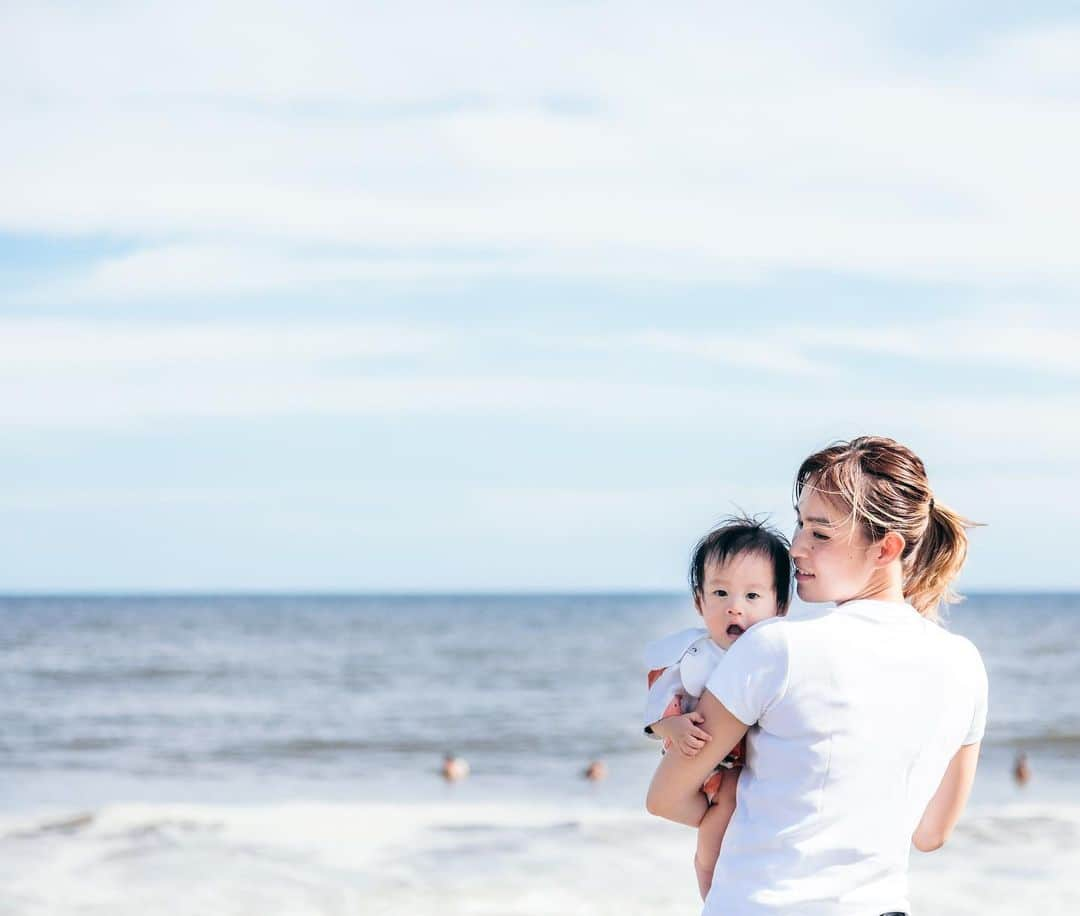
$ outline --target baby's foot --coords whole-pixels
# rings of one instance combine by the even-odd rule
[[[713,869],[701,862],[699,858],[695,855],[694,864],[700,894],[703,902],[706,898],[710,889],[713,876]]]

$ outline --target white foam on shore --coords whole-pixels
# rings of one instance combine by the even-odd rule
[[[691,914],[700,911],[691,866],[693,831],[649,817],[642,811],[556,803],[445,803],[425,804],[297,802],[271,805],[113,804],[88,812],[56,811],[0,818],[0,893],[11,916],[46,914],[244,914],[334,916],[360,913],[384,916],[427,914],[646,914],[663,910]],[[930,855],[912,854],[912,892],[917,914],[1015,914],[1018,900],[1041,914],[1080,912],[1080,892],[1074,879],[1080,864],[1080,806],[1063,804],[1007,804],[971,809],[946,848]]]

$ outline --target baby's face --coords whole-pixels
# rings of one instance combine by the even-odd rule
[[[703,590],[695,596],[695,603],[712,640],[726,650],[748,629],[755,623],[778,614],[778,609],[772,562],[759,553],[743,553],[728,558],[724,564],[708,561],[704,567]]]

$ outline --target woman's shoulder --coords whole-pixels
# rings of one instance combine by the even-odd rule
[[[955,632],[948,628],[947,622],[936,621],[923,618],[923,625],[926,632],[941,645],[943,651],[958,659],[970,660],[982,664],[981,655],[977,646],[967,637]]]
[[[768,618],[757,623],[747,631],[746,636],[756,634],[755,639],[768,644],[780,645],[805,636],[811,638],[819,630],[834,623],[831,613],[833,607],[807,606],[803,605],[786,615]]]
[[[938,627],[939,631],[944,634],[951,655],[958,663],[966,666],[974,678],[985,681],[986,677],[985,665],[978,647],[967,637],[947,630],[942,627]]]
[[[755,655],[786,653],[792,621],[785,617],[773,617],[755,623],[737,640],[727,652],[728,657],[734,654],[741,656],[751,653]]]

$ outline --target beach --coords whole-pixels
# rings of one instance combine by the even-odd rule
[[[641,800],[658,753],[637,722],[644,686],[639,650],[652,637],[694,623],[689,601],[680,595],[572,596],[0,598],[3,627],[0,766],[0,914],[354,914],[624,914],[699,911],[691,866],[693,831],[646,815]],[[991,685],[990,722],[973,799],[949,844],[937,853],[912,853],[912,900],[915,914],[1074,913],[1080,908],[1075,876],[1080,863],[1080,721],[1080,597],[980,594],[954,610],[949,626],[976,641],[986,661]],[[472,765],[470,778],[452,785],[438,775],[445,752],[458,753]],[[1030,757],[1032,781],[1021,788],[1011,778],[1012,760],[1021,749]],[[581,773],[593,758],[607,762],[609,778],[588,783]]]

